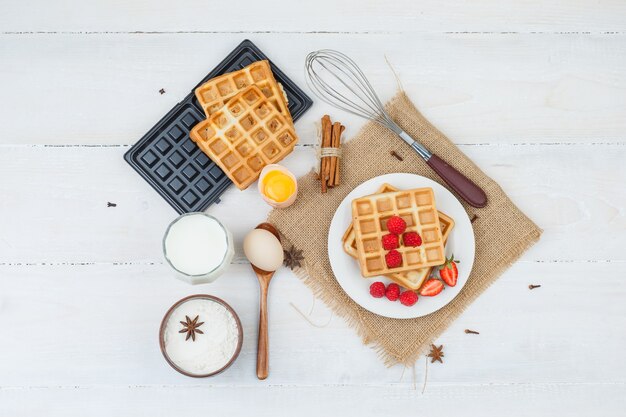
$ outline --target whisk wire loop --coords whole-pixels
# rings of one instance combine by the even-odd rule
[[[355,115],[372,121],[391,130],[403,140],[453,189],[472,206],[480,208],[487,204],[487,197],[483,190],[465,176],[432,153],[425,147],[400,128],[388,114],[370,82],[362,71],[352,59],[340,52],[333,50],[325,49],[309,53],[306,59],[305,64],[307,84],[321,100],[335,107]]]
[[[392,130],[397,133],[402,131],[393,121],[386,112],[382,103],[371,84],[363,72],[353,60],[342,53],[334,50],[325,49],[310,53],[306,59],[305,68],[308,76],[307,81],[310,87],[322,101],[355,115],[371,120]]]

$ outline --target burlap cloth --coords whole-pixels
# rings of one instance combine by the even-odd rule
[[[464,204],[470,218],[477,216],[473,224],[476,244],[476,254],[472,272],[465,286],[455,299],[439,311],[420,318],[400,320],[383,317],[365,310],[349,298],[335,279],[327,255],[327,238],[331,220],[339,204],[353,188],[369,179],[386,173],[403,172],[419,174],[444,184],[431,170],[418,155],[389,130],[370,122],[352,139],[343,146],[343,159],[341,165],[341,185],[321,195],[320,184],[314,171],[298,179],[299,195],[295,204],[286,209],[273,210],[267,219],[280,230],[286,242],[302,250],[305,261],[295,272],[313,292],[337,314],[345,319],[363,339],[364,343],[373,345],[388,366],[398,363],[411,365],[448,326],[468,306],[532,245],[539,239],[542,231],[513,204],[496,182],[487,176],[448,139],[423,117],[404,93],[400,91],[386,106],[390,116],[412,137],[417,138],[431,150],[483,188],[490,201],[485,208],[476,209]],[[404,160],[400,161],[389,154],[394,149]]]

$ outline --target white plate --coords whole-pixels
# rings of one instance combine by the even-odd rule
[[[345,292],[356,302],[367,310],[385,317],[404,319],[424,316],[438,310],[446,305],[461,291],[469,276],[473,266],[475,251],[475,243],[472,225],[466,211],[452,193],[439,184],[425,177],[404,173],[397,173],[383,175],[369,180],[356,187],[340,204],[331,222],[328,239],[328,248],[330,264],[337,280]],[[459,274],[456,287],[447,287],[435,297],[426,297],[420,296],[417,303],[410,307],[402,305],[399,301],[392,302],[385,298],[373,298],[369,293],[369,287],[373,282],[381,281],[387,284],[393,281],[383,276],[368,278],[363,278],[357,261],[343,251],[342,238],[352,219],[351,203],[353,199],[373,193],[385,182],[401,190],[425,187],[431,187],[434,192],[437,209],[454,219],[455,225],[451,232],[446,245],[446,256],[453,254],[461,262],[457,265]]]

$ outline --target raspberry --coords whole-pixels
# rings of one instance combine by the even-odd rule
[[[418,300],[418,296],[415,292],[411,291],[406,291],[401,294],[399,298],[401,303],[406,306],[413,306]]]
[[[417,232],[408,232],[403,234],[403,243],[405,246],[409,246],[414,247],[421,246],[422,242],[422,240],[420,236]]]
[[[395,268],[401,266],[402,262],[402,258],[400,253],[396,250],[395,249],[388,252],[385,256],[386,263],[389,269],[390,268]]]
[[[395,283],[390,283],[387,287],[385,294],[388,300],[392,301],[396,301],[399,298],[400,294],[400,289],[399,285]]]
[[[388,219],[388,220],[386,224],[388,231],[393,234],[398,235],[402,234],[405,231],[406,227],[406,223],[401,217],[397,216],[393,216]]]
[[[385,287],[384,283],[380,282],[374,282],[374,283],[370,285],[370,293],[373,297],[378,298],[382,298],[385,294]]]
[[[389,234],[382,236],[382,244],[384,249],[387,250],[395,249],[399,247],[399,239],[397,235]]]

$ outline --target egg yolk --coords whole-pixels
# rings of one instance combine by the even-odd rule
[[[280,171],[271,171],[265,175],[263,182],[263,190],[265,195],[272,200],[279,202],[283,202],[289,198],[295,191],[295,181],[288,175]]]

